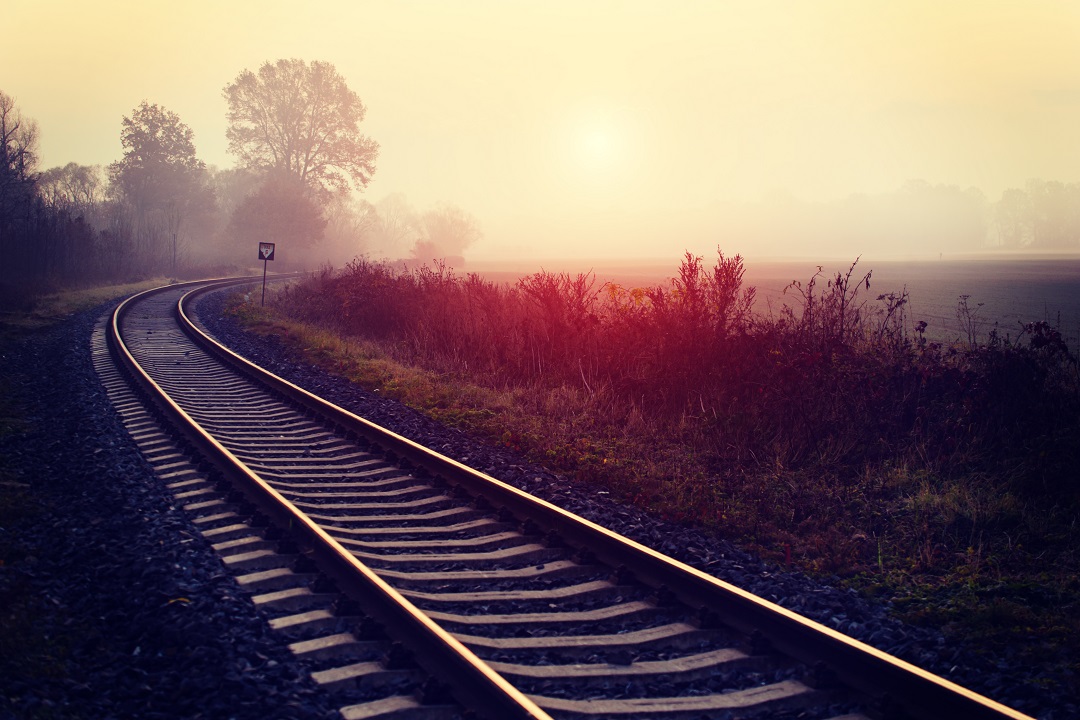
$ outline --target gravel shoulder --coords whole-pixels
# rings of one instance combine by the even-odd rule
[[[218,558],[183,515],[137,451],[112,408],[91,364],[90,339],[93,326],[108,306],[102,306],[3,343],[0,354],[4,420],[0,440],[0,718],[299,718],[312,719],[339,717],[224,570]]]

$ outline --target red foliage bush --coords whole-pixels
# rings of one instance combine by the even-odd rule
[[[988,463],[1020,470],[1027,490],[1074,490],[1069,471],[1080,458],[1080,380],[1075,359],[1054,329],[1043,323],[1030,325],[1015,342],[992,335],[987,343],[946,346],[926,342],[919,324],[909,335],[904,315],[907,291],[878,296],[876,305],[863,298],[872,274],[855,275],[856,262],[821,285],[822,273],[788,288],[794,303],[771,316],[753,314],[754,288],[743,288],[743,258],[720,253],[712,269],[688,252],[668,286],[629,289],[608,283],[597,289],[594,275],[536,272],[511,285],[498,285],[473,274],[460,278],[443,265],[405,271],[359,259],[337,274],[325,270],[293,289],[285,306],[298,319],[328,323],[346,334],[386,341],[409,361],[499,387],[583,387],[591,397],[601,397],[614,422],[633,413],[694,430],[695,437],[722,462],[779,462],[788,467],[838,463],[855,467],[913,453],[942,471],[963,470]]]

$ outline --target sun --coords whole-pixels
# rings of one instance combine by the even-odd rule
[[[577,150],[581,163],[587,168],[597,170],[610,167],[617,162],[619,153],[619,140],[612,128],[603,126],[584,127],[579,133]]]
[[[625,118],[613,108],[603,107],[580,108],[568,118],[564,145],[571,172],[578,175],[582,181],[608,179],[623,172],[629,148],[627,123]]]
[[[552,159],[556,161],[560,191],[572,204],[589,206],[594,208],[615,206],[630,201],[629,197],[638,191],[642,183],[644,162],[643,151],[646,139],[644,131],[632,110],[614,103],[593,102],[569,109],[564,113],[558,127],[557,153]]]

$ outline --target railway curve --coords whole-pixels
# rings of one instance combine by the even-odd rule
[[[167,287],[136,296],[117,307],[108,330],[112,353],[138,383],[202,467],[181,471],[164,465],[179,499],[201,524],[277,627],[298,632],[293,652],[312,658],[313,676],[365,700],[342,706],[343,717],[449,717],[471,713],[482,717],[633,718],[789,717],[794,718],[1022,718],[1026,716],[712,577],[377,426],[262,370],[212,340],[189,319],[184,303],[217,283]],[[347,661],[375,638],[393,641],[377,659],[342,663],[329,659],[344,647]]]

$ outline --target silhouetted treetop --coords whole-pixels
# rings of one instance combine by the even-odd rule
[[[143,101],[130,117],[124,117],[122,123],[121,142],[125,152],[122,159],[109,165],[109,174],[115,190],[141,212],[158,209],[175,204],[178,195],[185,195],[197,186],[205,169],[204,163],[197,159],[192,130],[182,122],[177,114],[158,105]]]
[[[343,191],[353,185],[359,189],[365,187],[374,172],[379,147],[376,142],[361,134],[358,127],[366,112],[364,105],[331,63],[318,61],[308,63],[299,59],[281,59],[273,63],[266,62],[255,72],[245,69],[223,91],[228,104],[227,114],[229,150],[238,157],[241,165],[256,170],[283,170],[295,174],[311,189],[322,192]]]
[[[28,212],[30,201],[33,196],[36,179],[38,136],[37,124],[32,120],[25,118],[16,106],[14,98],[0,91],[0,229],[14,216]]]
[[[76,215],[80,215],[99,204],[103,199],[105,184],[100,166],[86,166],[71,162],[64,166],[51,168],[41,172],[38,183],[38,192],[48,207]]]

